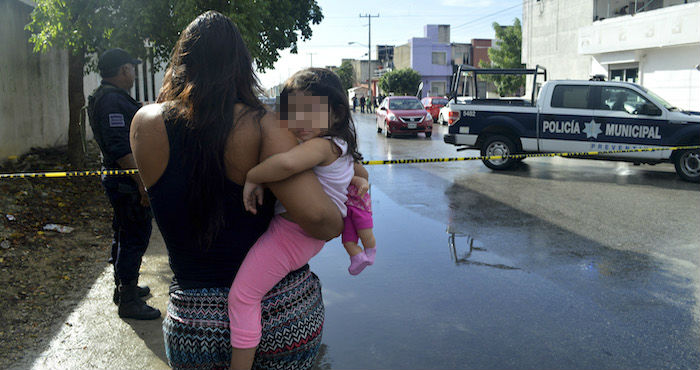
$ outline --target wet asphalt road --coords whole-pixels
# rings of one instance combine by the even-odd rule
[[[331,242],[309,263],[321,280],[326,311],[322,348],[317,369],[700,369],[700,211],[700,186],[678,180],[671,165],[636,166],[624,163],[539,157],[510,172],[492,172],[479,162],[457,162],[369,166],[378,254],[375,264],[354,278],[347,273],[348,258],[338,239]],[[57,369],[110,368],[167,369],[160,320],[144,322],[118,319],[111,297],[111,268],[106,268],[73,312],[67,313],[51,338],[10,368]],[[356,118],[360,148],[366,159],[476,156],[476,151],[457,152],[441,140],[447,128],[435,124],[433,138],[399,137],[387,139],[377,134],[373,116],[357,114]],[[162,237],[155,231],[141,269],[141,283],[152,287],[148,302],[165,313],[170,272]]]
[[[339,242],[333,240],[311,263],[312,269],[322,278],[326,308],[323,362],[334,368],[452,368],[490,369],[573,368],[618,369],[700,368],[700,273],[700,186],[678,180],[671,164],[635,166],[625,163],[555,158],[527,159],[521,167],[511,172],[492,172],[478,161],[384,166],[369,166],[378,249],[377,262],[356,278],[338,272],[347,268],[347,259]],[[389,139],[377,134],[373,116],[356,114],[359,148],[367,160],[382,159],[477,156],[477,151],[458,151],[441,141],[447,127],[435,125],[433,137],[398,137]]]

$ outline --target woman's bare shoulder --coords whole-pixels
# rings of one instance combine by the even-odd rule
[[[162,115],[163,109],[162,104],[150,104],[139,109],[132,120],[130,134],[131,148],[144,183],[148,187],[155,183],[164,171],[168,161],[169,153],[169,147],[167,133]]]
[[[141,131],[143,130],[148,131],[152,130],[157,131],[164,130],[164,121],[162,116],[163,110],[163,104],[158,103],[156,104],[152,104],[146,105],[140,108],[135,115],[132,121],[132,132],[135,128]]]
[[[275,154],[285,152],[294,147],[299,143],[291,132],[281,124],[281,122],[277,114],[272,112],[268,112],[262,118],[260,122],[262,129],[263,141],[263,149],[261,153],[261,160]]]

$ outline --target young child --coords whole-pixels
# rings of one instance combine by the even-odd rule
[[[281,95],[282,120],[301,143],[287,152],[274,155],[248,171],[243,193],[244,206],[249,211],[255,214],[257,205],[262,203],[262,183],[279,181],[306,170],[313,169],[324,190],[338,207],[345,220],[347,230],[349,212],[346,204],[348,187],[352,181],[359,197],[350,207],[357,205],[369,212],[368,186],[367,173],[359,163],[361,156],[357,151],[356,134],[350,115],[348,99],[338,77],[330,69],[310,68],[296,73],[287,81]],[[275,214],[267,230],[249,251],[234,280],[228,297],[232,350],[231,369],[251,368],[256,348],[261,338],[261,300],[270,289],[290,272],[300,268],[321,250],[326,241],[314,239],[303,231],[300,226],[288,219],[284,207],[278,202],[275,209]],[[374,261],[374,252],[370,257],[358,247],[357,236],[348,238],[355,246],[345,247],[351,255],[350,273],[357,274]],[[368,221],[366,212],[357,228],[365,247],[371,244],[367,232],[371,235],[371,213]]]

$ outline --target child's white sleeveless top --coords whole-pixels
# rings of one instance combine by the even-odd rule
[[[327,194],[340,210],[343,217],[347,216],[347,208],[345,204],[347,200],[347,189],[354,174],[353,161],[353,157],[347,153],[348,147],[347,143],[342,139],[334,137],[321,137],[333,142],[340,149],[342,153],[339,158],[332,163],[326,166],[315,166],[313,170],[324,190]],[[275,214],[283,213],[287,211],[278,200],[275,207]]]

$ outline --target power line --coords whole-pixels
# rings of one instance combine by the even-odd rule
[[[495,15],[498,15],[507,11],[521,6],[521,4],[517,4],[517,5],[503,9],[500,10],[496,12],[473,19],[467,22],[460,25],[454,26],[456,27],[451,27],[452,30],[469,25],[477,21],[482,20]]]

